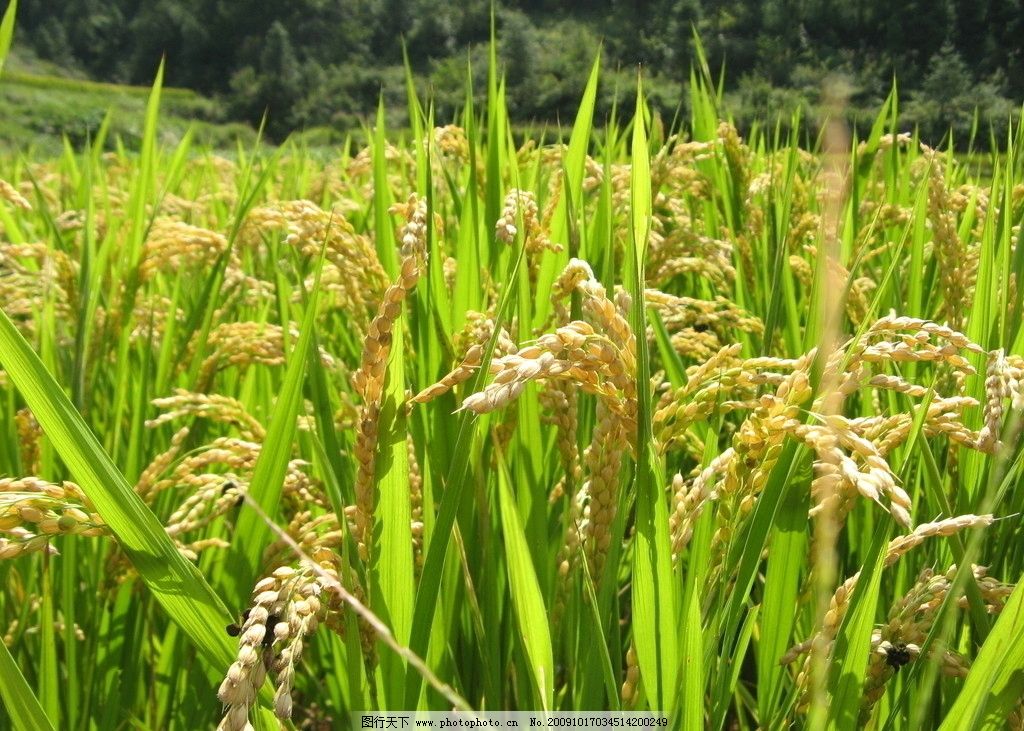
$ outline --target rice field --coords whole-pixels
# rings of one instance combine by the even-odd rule
[[[385,130],[383,108],[360,144],[324,151],[290,144],[219,150],[160,142],[160,77],[150,95],[140,153],[103,136],[51,158],[11,154],[0,159],[0,623],[0,727],[22,729],[348,729],[352,710],[656,710],[678,729],[1024,728],[1024,567],[1021,414],[1024,398],[1020,225],[1024,210],[1024,138],[1017,128],[987,156],[934,148],[901,129],[895,93],[860,135],[832,121],[795,119],[738,133],[701,58],[694,64],[687,117],[673,124],[649,114],[639,80],[635,106],[595,120],[596,62],[571,127],[517,143],[493,50],[485,105],[475,105],[472,88],[457,119],[439,121],[409,83],[409,131]]]

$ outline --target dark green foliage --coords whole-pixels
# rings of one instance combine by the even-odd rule
[[[236,115],[249,120],[258,120],[266,112],[268,133],[279,138],[301,122],[297,106],[303,98],[307,81],[318,76],[320,69],[314,65],[304,68],[300,66],[287,29],[280,21],[275,21],[270,28],[263,43],[257,69],[247,65],[231,78],[232,106]]]
[[[948,42],[930,60],[928,73],[922,82],[920,90],[913,94],[906,113],[908,118],[920,125],[923,136],[934,139],[940,138],[946,131],[951,130],[955,140],[969,137],[977,114],[983,124],[983,131],[989,127],[1004,135],[1007,121],[1014,112],[1014,105],[1002,96],[999,76],[983,81],[976,78],[959,53]]]
[[[984,139],[990,123],[998,131],[1013,106],[1008,100],[1024,98],[1024,4],[1007,0],[729,0],[506,0],[494,2],[511,114],[516,121],[551,123],[570,115],[587,61],[603,43],[605,80],[632,77],[638,64],[644,67],[652,92],[651,102],[664,117],[672,118],[689,78],[694,28],[702,39],[712,70],[728,67],[727,103],[739,121],[787,115],[799,103],[815,104],[826,77],[841,73],[852,88],[850,117],[855,121],[884,100],[896,74],[904,97],[914,99],[905,122],[920,125],[925,137],[937,142],[951,126],[961,139],[971,129],[978,106]],[[426,79],[441,112],[454,112],[463,102],[465,64],[490,37],[491,0],[450,3],[439,0],[236,0],[213,2],[198,0],[24,0],[19,19],[20,43],[41,57],[105,81],[148,84],[162,56],[166,56],[168,83],[222,98],[231,117],[257,124],[268,113],[268,134],[278,140],[294,129],[322,126],[351,129],[364,120],[379,96],[403,94],[402,43],[418,78]],[[616,85],[605,83],[598,98],[598,113],[611,107]]]

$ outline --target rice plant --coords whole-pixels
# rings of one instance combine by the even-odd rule
[[[690,118],[675,126],[649,114],[640,79],[633,113],[595,120],[596,62],[571,131],[517,145],[505,108],[503,82],[492,51],[485,108],[469,88],[459,118],[440,124],[409,82],[409,131],[387,131],[382,108],[362,150],[353,141],[327,155],[298,146],[217,151],[159,141],[160,77],[154,86],[137,155],[102,137],[53,159],[11,156],[0,163],[0,596],[2,726],[26,729],[348,728],[350,711],[381,709],[659,710],[674,728],[1021,728],[1024,724],[1024,623],[1020,411],[1024,404],[1020,227],[1024,204],[1020,130],[996,144],[986,165],[901,131],[895,93],[864,137],[821,119],[738,133],[698,57],[689,90]],[[10,37],[13,10],[0,28],[0,58]]]

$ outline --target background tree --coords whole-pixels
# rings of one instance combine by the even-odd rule
[[[1007,108],[1007,99],[1024,100],[1024,3],[1017,0],[666,0],[494,0],[512,115],[518,121],[554,121],[571,109],[580,57],[602,47],[607,79],[630,76],[643,64],[655,105],[670,116],[689,77],[694,27],[700,36],[713,69],[725,68],[726,92],[738,118],[750,117],[753,108],[773,113],[805,100],[813,105],[825,77],[842,72],[853,88],[851,115],[871,108],[884,98],[896,74],[905,98],[916,98],[918,118],[937,125],[962,124],[962,104],[978,98],[991,110]],[[435,92],[440,109],[461,106],[465,64],[489,38],[492,0],[468,0],[457,5],[439,0],[73,0],[21,0],[19,39],[40,57],[101,80],[148,84],[161,57],[166,56],[166,82],[222,98],[231,117],[257,122],[269,108],[273,138],[306,125],[352,126],[373,109],[379,94],[404,93],[403,42],[415,72]],[[973,92],[941,101],[943,73],[960,79],[966,68]],[[605,84],[599,108],[608,108],[615,84]]]

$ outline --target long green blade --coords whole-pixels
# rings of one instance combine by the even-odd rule
[[[877,532],[868,560],[861,573],[850,607],[836,638],[835,653],[834,682],[829,684],[834,690],[829,709],[829,728],[844,729],[855,727],[863,695],[863,685],[870,654],[871,636],[879,600],[882,573],[889,523],[885,523]]]
[[[375,509],[375,521],[380,533],[373,554],[373,570],[380,587],[380,598],[373,605],[382,607],[382,616],[387,616],[393,633],[400,644],[408,644],[413,615],[414,579],[411,523],[411,499],[410,495],[405,392],[405,375],[404,324],[407,318],[403,313],[394,322],[392,346],[387,365],[384,399],[380,413],[377,452],[375,463],[376,493],[379,497]],[[388,707],[396,708],[401,706],[404,687],[405,664],[393,653],[382,651],[381,661]]]
[[[637,341],[637,450],[635,482],[637,512],[632,600],[633,612],[633,636],[643,682],[654,709],[670,714],[676,702],[676,682],[679,658],[675,595],[676,587],[672,577],[667,509],[661,493],[658,476],[660,471],[654,446],[651,418],[650,368],[646,331],[646,308],[644,302],[644,261],[651,222],[652,199],[649,150],[645,126],[645,108],[642,85],[638,82],[632,144],[633,165],[631,183],[631,236],[627,255],[629,268],[627,285],[632,297],[631,325]]]
[[[953,731],[957,729],[1001,729],[1006,727],[1007,716],[1018,705],[1024,693],[1024,578],[1017,584],[975,661],[953,706],[940,727],[940,731]]]
[[[52,731],[53,727],[44,712],[42,707],[26,681],[5,643],[0,641],[0,693],[6,710],[18,731]]]
[[[234,642],[222,630],[232,616],[196,567],[181,556],[156,517],[134,491],[103,449],[71,402],[5,313],[0,311],[0,361],[77,483],[81,486],[120,543],[126,554],[170,619],[180,626],[211,665],[219,671],[229,665],[235,654]]]
[[[279,392],[271,421],[254,469],[248,495],[268,517],[272,518],[276,515],[289,462],[291,458],[299,411],[302,401],[302,389],[309,350],[313,342],[323,256],[318,261],[315,281],[307,302],[299,336],[290,355],[284,381]],[[235,532],[236,539],[232,555],[234,569],[230,573],[235,591],[247,591],[255,576],[261,554],[270,536],[270,530],[259,513],[250,508],[244,508],[239,517]]]
[[[553,709],[553,693],[554,665],[548,617],[530,551],[517,508],[516,501],[509,484],[510,480],[506,467],[502,462],[498,475],[500,511],[510,589],[520,639],[530,663],[530,668],[545,710]]]
[[[18,0],[11,0],[0,24],[0,73],[2,73],[5,61],[8,55],[13,38],[14,24],[17,11]]]

